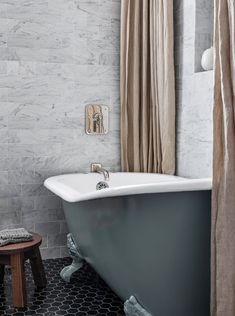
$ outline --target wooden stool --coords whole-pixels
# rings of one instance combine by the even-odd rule
[[[3,283],[4,275],[4,269],[5,265],[10,265],[12,273],[12,280],[13,302],[14,307],[21,308],[25,307],[27,303],[26,286],[25,273],[24,264],[25,260],[29,259],[30,261],[33,276],[34,280],[36,286],[41,288],[45,287],[47,283],[43,265],[40,252],[39,247],[42,241],[42,237],[34,232],[33,234],[33,240],[31,241],[7,245],[0,248],[0,283]]]

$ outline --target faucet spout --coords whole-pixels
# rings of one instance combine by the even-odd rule
[[[104,178],[105,181],[109,181],[110,177],[109,171],[107,169],[103,168],[101,164],[91,164],[91,170],[92,172],[96,172],[102,174],[103,174]]]
[[[103,174],[104,178],[105,181],[109,181],[110,176],[109,175],[109,171],[108,170],[103,168],[103,167],[99,168],[98,168],[97,172]]]

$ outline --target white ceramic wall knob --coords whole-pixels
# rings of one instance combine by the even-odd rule
[[[214,49],[215,48],[211,47],[207,49],[203,52],[201,61],[201,65],[204,70],[211,70],[213,69],[214,53]]]

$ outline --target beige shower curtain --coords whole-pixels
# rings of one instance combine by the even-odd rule
[[[121,149],[122,171],[149,172],[156,172],[161,173],[174,174],[175,170],[175,97],[174,74],[173,43],[173,0],[122,0],[121,17]]]
[[[213,178],[212,233],[212,301],[211,316],[235,316],[235,0],[215,0],[215,79],[214,102],[214,155]]]

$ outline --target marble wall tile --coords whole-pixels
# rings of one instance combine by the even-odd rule
[[[119,139],[119,45],[120,1],[80,0],[55,0],[38,0],[34,1],[18,0],[1,0],[0,5],[0,214],[0,228],[24,226],[28,229],[38,231],[44,238],[42,254],[45,258],[67,255],[65,236],[68,230],[64,217],[61,201],[43,186],[43,182],[47,177],[65,173],[89,171],[91,161],[100,161],[108,168],[118,171],[120,166]],[[110,132],[107,136],[97,137],[88,137],[84,130],[85,114],[84,107],[90,103],[107,104],[110,108]]]
[[[212,0],[197,0],[196,3],[196,10],[195,17],[196,15],[195,28],[195,71],[199,72],[203,70],[201,66],[201,58],[204,51],[213,45],[213,33],[214,5],[214,1]]]
[[[59,258],[61,256],[66,256],[66,253],[68,257],[68,253],[65,252],[67,251],[63,249],[67,247],[48,247],[46,248],[41,248],[41,254],[44,259]],[[65,251],[61,252],[61,250],[62,249]]]
[[[52,235],[53,234],[57,234],[60,230],[60,224],[59,222],[55,222],[51,221],[51,222],[40,223],[36,223],[35,225],[35,229],[41,234],[48,234]]]
[[[43,185],[43,183],[37,184],[32,183],[28,184],[22,184],[21,187],[21,194],[22,198],[28,197],[31,196],[45,196],[52,195]]]
[[[51,235],[49,233],[48,238],[48,247],[64,246],[65,245],[67,240],[66,235],[66,233],[59,233],[61,234]]]
[[[68,257],[69,256],[69,252],[67,246],[63,246],[59,248],[60,250],[60,257],[65,258],[63,257]]]
[[[5,211],[7,212],[1,212],[1,226],[5,228],[6,226],[9,227],[13,227],[11,226],[17,224],[21,222],[21,215],[20,211],[13,211],[15,212],[9,211]]]
[[[0,214],[6,212],[7,212],[8,208],[8,198],[6,197],[2,198],[0,198]]]
[[[175,52],[176,74],[176,94],[177,116],[177,174],[184,177],[197,178],[210,177],[212,173],[212,115],[213,93],[213,71],[205,72],[195,72],[195,51],[197,47],[198,30],[197,25],[204,25],[204,19],[203,12],[205,5],[207,9],[208,16],[214,1],[198,1],[174,0],[174,19],[176,27],[175,30]],[[208,26],[204,29],[209,30]]]

